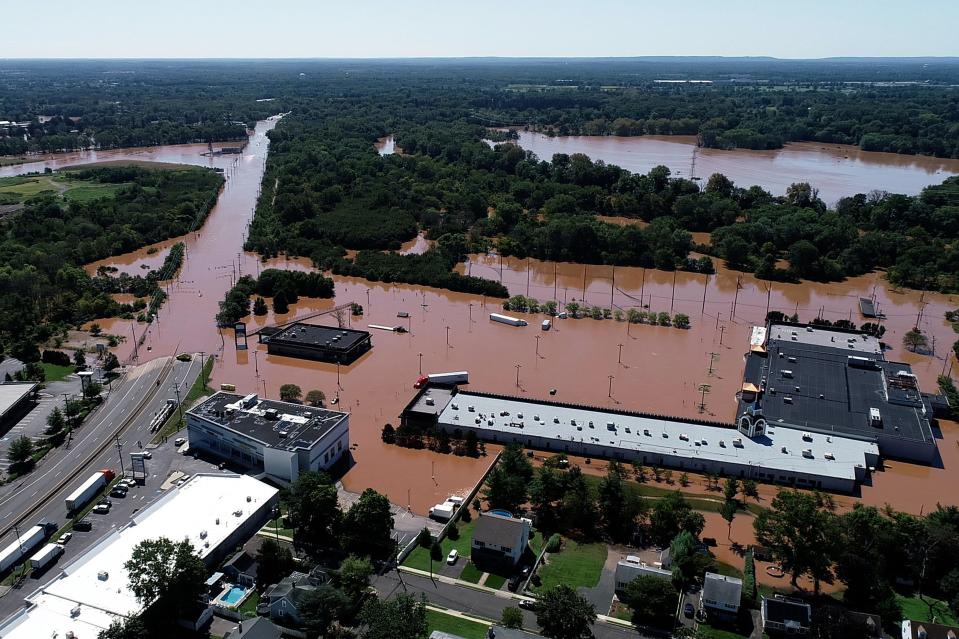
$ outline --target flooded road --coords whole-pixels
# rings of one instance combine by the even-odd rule
[[[787,187],[794,182],[807,181],[819,189],[820,197],[831,207],[842,197],[879,189],[895,193],[918,194],[924,186],[940,183],[949,176],[959,174],[959,160],[863,151],[854,146],[806,142],[790,143],[782,149],[766,151],[705,149],[696,147],[695,136],[653,136],[631,137],[605,136],[549,136],[539,133],[519,131],[519,145],[547,161],[556,153],[580,153],[638,173],[645,173],[658,164],[670,167],[674,176],[689,177],[695,151],[695,175],[705,182],[712,173],[723,173],[741,187],[758,185],[776,195],[783,195]]]
[[[336,300],[301,300],[282,316],[248,317],[249,333],[268,323],[306,316],[355,300],[366,308],[363,317],[342,319],[354,326],[406,324],[410,334],[373,330],[373,349],[348,368],[269,355],[250,337],[248,350],[235,349],[232,330],[219,331],[213,322],[219,302],[236,277],[267,267],[309,269],[309,260],[277,258],[265,263],[241,248],[262,176],[268,143],[265,134],[277,121],[260,122],[242,157],[203,157],[203,144],[191,150],[179,147],[111,154],[111,159],[181,160],[223,167],[228,181],[201,231],[150,247],[101,262],[134,272],[161,261],[169,245],[181,239],[188,248],[179,278],[165,284],[170,294],[153,326],[117,320],[97,320],[104,331],[128,337],[116,350],[122,360],[133,352],[133,334],[145,340],[139,350],[140,360],[186,351],[217,354],[214,383],[234,383],[239,393],[258,392],[277,398],[280,384],[297,383],[304,392],[318,388],[350,414],[354,465],[343,480],[349,491],[371,487],[421,514],[451,493],[465,493],[488,466],[489,458],[469,459],[384,445],[379,437],[384,423],[397,424],[399,413],[412,396],[414,379],[422,372],[469,370],[473,389],[542,399],[557,388],[556,400],[691,417],[698,416],[699,383],[711,385],[705,402],[710,418],[729,420],[734,417],[750,325],[762,322],[768,307],[809,319],[821,313],[828,319],[851,318],[859,324],[857,298],[874,296],[886,315],[888,358],[912,363],[924,389],[933,390],[936,375],[950,366],[945,356],[956,337],[942,313],[959,305],[956,296],[892,291],[877,273],[836,284],[771,284],[723,269],[713,276],[521,260],[475,254],[457,270],[503,282],[515,294],[622,309],[643,306],[650,310],[688,313],[692,322],[689,330],[593,319],[557,320],[552,331],[539,330],[540,315],[527,317],[531,326],[516,328],[490,322],[487,314],[501,310],[501,301],[434,289],[336,277]],[[943,423],[943,469],[891,462],[863,491],[863,500],[915,512],[952,502],[959,460],[959,426]],[[922,329],[936,340],[936,356],[910,354],[901,347],[902,336],[915,322],[923,305]],[[403,246],[409,253],[425,249],[427,241],[419,237]],[[315,323],[336,323],[333,315],[314,318]],[[396,318],[400,310],[411,314],[408,319]]]

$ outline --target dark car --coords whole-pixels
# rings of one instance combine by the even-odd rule
[[[110,497],[119,498],[125,498],[128,492],[121,490],[115,488],[109,493]]]
[[[531,599],[521,599],[517,604],[519,608],[532,611],[537,609],[538,601]]]
[[[74,522],[73,529],[77,531],[88,531],[92,530],[92,523],[88,520],[85,519]]]
[[[684,616],[688,618],[693,618],[695,613],[694,607],[692,603],[686,602],[683,607]]]
[[[509,580],[507,586],[509,591],[516,592],[521,584],[523,579],[521,575],[513,575]]]

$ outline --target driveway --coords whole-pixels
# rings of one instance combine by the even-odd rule
[[[578,589],[580,594],[593,604],[598,614],[608,614],[611,607],[613,597],[615,593],[615,574],[616,564],[625,557],[625,553],[609,548],[600,578],[599,583],[593,588],[582,587]]]

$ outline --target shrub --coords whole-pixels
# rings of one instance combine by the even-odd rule
[[[561,547],[561,537],[558,533],[554,533],[548,540],[545,548],[546,552],[555,553],[559,551]]]

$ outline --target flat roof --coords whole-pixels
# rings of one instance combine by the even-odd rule
[[[69,565],[54,579],[27,598],[30,606],[0,627],[0,635],[5,639],[35,639],[39,637],[65,637],[70,630],[78,637],[94,637],[119,617],[138,613],[142,608],[128,587],[128,574],[124,567],[136,545],[144,540],[165,537],[174,541],[189,540],[202,559],[216,551],[225,540],[249,520],[252,513],[277,495],[278,490],[249,476],[235,475],[201,475],[173,489],[121,529],[116,530]]]
[[[732,427],[711,426],[672,419],[637,414],[606,411],[602,409],[480,394],[463,391],[456,394],[440,415],[439,422],[454,428],[461,424],[511,436],[534,436],[552,438],[560,445],[565,441],[582,442],[656,455],[675,455],[693,460],[698,459],[856,481],[856,466],[866,467],[867,455],[878,456],[877,443],[831,435],[811,434],[811,441],[804,440],[804,433],[790,428],[778,428],[771,423],[765,434],[750,439]],[[812,458],[802,456],[804,448],[812,451]],[[742,447],[732,445],[735,438],[741,439]],[[830,453],[835,459],[825,459],[825,453]]]
[[[852,331],[847,331],[803,325],[773,324],[769,326],[767,342],[778,341],[810,346],[819,346],[830,347],[850,351],[856,351],[860,354],[867,353],[881,357],[883,352],[879,338]]]
[[[451,387],[437,386],[429,383],[414,399],[410,405],[406,408],[406,412],[413,412],[419,414],[431,415],[438,416],[449,402],[451,399],[453,390]],[[431,400],[432,404],[428,403],[427,399]]]
[[[0,384],[0,416],[5,415],[9,410],[15,406],[39,385],[34,382],[8,382]]]
[[[256,395],[245,396],[221,391],[189,410],[189,414],[251,438],[269,447],[291,451],[311,448],[344,419],[348,417],[348,413],[281,401],[261,399]],[[268,419],[268,410],[276,410],[276,419]]]
[[[765,391],[760,402],[763,414],[769,423],[867,438],[892,437],[915,441],[934,442],[929,413],[909,364],[884,361],[881,351],[873,352],[875,338],[864,339],[847,333],[817,329],[810,333],[803,327],[777,326],[773,325],[766,355],[749,353],[743,377]],[[874,408],[881,416],[881,428],[871,424],[870,414]],[[792,341],[792,332],[813,337],[809,340]],[[842,342],[830,341],[838,335],[844,337]],[[740,412],[746,408],[746,402],[740,402]],[[771,337],[785,334],[786,340]]]
[[[269,336],[267,343],[301,346],[307,348],[336,351],[348,351],[360,342],[371,335],[368,331],[317,325],[300,322],[294,322]]]

